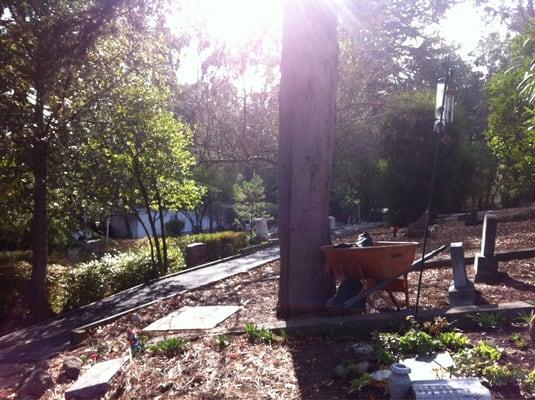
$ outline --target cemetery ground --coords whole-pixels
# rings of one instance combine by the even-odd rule
[[[507,321],[499,314],[483,313],[474,319],[473,329],[455,332],[456,324],[446,326],[441,318],[430,324],[417,326],[409,321],[398,326],[392,326],[388,334],[374,334],[366,327],[348,334],[325,328],[319,335],[287,335],[285,331],[264,329],[262,325],[276,324],[275,310],[277,297],[278,262],[273,262],[247,272],[154,304],[122,317],[109,324],[91,330],[84,340],[67,351],[39,365],[52,376],[53,386],[42,395],[41,399],[61,399],[73,381],[65,376],[63,365],[66,358],[73,356],[83,360],[82,373],[95,363],[120,357],[129,351],[126,334],[128,328],[137,328],[143,347],[113,380],[105,398],[135,399],[148,398],[218,399],[226,398],[315,399],[387,398],[387,386],[367,373],[388,368],[394,359],[434,350],[451,352],[456,365],[454,372],[463,376],[479,376],[497,399],[528,398],[535,390],[535,373],[528,375],[535,367],[535,348],[528,335],[527,326],[520,316]],[[499,269],[508,276],[496,284],[475,284],[479,294],[476,304],[495,304],[520,300],[527,301],[535,299],[535,259],[500,262]],[[206,331],[142,332],[144,327],[183,306],[218,305],[240,305],[240,310],[212,329]],[[500,211],[496,251],[535,247],[535,219],[518,217],[518,212]],[[430,251],[440,245],[463,240],[467,257],[478,250],[482,225],[469,227],[453,218],[438,224],[428,247]],[[447,290],[452,278],[451,267],[425,270],[420,303],[423,310],[448,306]],[[30,366],[26,364],[0,366],[0,398],[16,398],[17,386]],[[373,294],[378,311],[368,307],[368,314],[395,309],[385,293]],[[369,230],[374,239],[392,240],[392,231],[386,227]],[[410,302],[414,304],[418,273],[409,274]],[[363,341],[374,346],[365,356],[351,346]],[[468,278],[474,278],[473,266],[467,268]],[[405,240],[403,230],[397,239]],[[355,239],[350,237],[339,240],[348,241]]]

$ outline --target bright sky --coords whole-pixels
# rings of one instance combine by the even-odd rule
[[[205,34],[221,43],[225,43],[228,48],[238,49],[250,36],[261,34],[265,25],[280,24],[282,19],[282,0],[191,0],[181,9],[169,17],[169,24],[179,30],[188,31],[188,27],[203,24]],[[180,79],[186,83],[195,82],[200,70],[200,60],[195,47],[199,44],[193,41],[193,46],[187,49],[182,56],[181,69],[179,73]]]
[[[482,18],[482,10],[477,10],[473,5],[473,1],[466,0],[449,9],[440,27],[440,33],[449,44],[460,44],[459,53],[464,59],[470,60],[469,53],[476,49],[479,40],[493,31],[504,32],[504,27],[496,24],[488,25]]]
[[[204,32],[221,43],[225,43],[230,48],[238,48],[248,37],[262,32],[263,27],[274,23],[280,25],[282,10],[282,0],[190,0],[179,10],[169,16],[169,24],[179,31],[188,32],[192,26],[205,25]],[[488,26],[481,18],[481,11],[476,10],[473,6],[473,0],[466,0],[449,9],[440,27],[440,33],[448,43],[455,43],[460,45],[459,52],[462,57],[469,60],[469,53],[475,49],[480,39],[491,31],[499,29],[495,26]],[[193,45],[186,49],[182,55],[181,66],[179,73],[179,79],[185,83],[192,83],[196,81],[199,75],[200,67],[200,60],[197,47],[199,43],[192,41]]]

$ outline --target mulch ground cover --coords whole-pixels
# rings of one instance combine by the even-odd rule
[[[350,346],[357,338],[311,337],[275,337],[271,343],[265,343],[260,340],[252,341],[248,335],[229,335],[219,338],[215,333],[199,336],[199,332],[185,331],[179,335],[187,340],[184,348],[174,354],[146,351],[136,356],[128,367],[116,378],[105,398],[136,399],[152,398],[165,399],[243,399],[247,398],[270,399],[334,399],[381,398],[384,394],[380,389],[348,394],[350,383],[347,378],[336,378],[332,370],[348,356]],[[227,304],[241,305],[241,310],[216,327],[216,331],[238,329],[243,329],[246,323],[260,324],[277,321],[275,313],[278,286],[279,262],[274,262],[250,271],[152,305],[95,330],[79,345],[42,364],[51,373],[55,386],[43,395],[41,399],[60,399],[71,382],[62,375],[61,366],[66,356],[77,356],[85,361],[84,370],[96,362],[121,356],[127,351],[126,330],[133,327],[139,330],[156,320],[183,306]],[[507,273],[507,278],[494,285],[477,284],[479,304],[535,299],[535,259],[500,262],[500,270]],[[507,327],[497,331],[475,332],[467,334],[473,342],[484,340],[504,349],[504,361],[531,369],[535,366],[535,350],[524,328]],[[478,251],[482,226],[467,227],[461,222],[451,220],[439,225],[429,243],[429,249],[455,241],[463,241],[466,255]],[[501,222],[498,226],[497,251],[535,247],[535,220],[514,222]],[[420,303],[422,308],[447,307],[447,289],[453,277],[449,268],[424,271]],[[29,365],[0,365],[0,398],[16,398],[16,388],[18,381]],[[396,309],[385,293],[374,294],[375,302],[380,310],[368,308],[367,312],[378,312],[384,309]],[[492,392],[498,398],[520,398],[521,394],[516,387],[506,387]],[[381,228],[369,230],[374,240],[393,240],[390,229]],[[510,339],[511,333],[517,333],[526,339],[530,346],[520,350]],[[418,274],[409,274],[411,305],[415,299]],[[164,336],[146,337],[149,344],[162,340]],[[402,230],[395,240],[407,240]],[[468,267],[468,276],[473,279],[473,268]],[[348,243],[356,238],[341,238]]]

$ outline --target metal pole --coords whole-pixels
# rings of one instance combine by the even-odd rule
[[[448,54],[445,66],[446,69],[444,91],[442,99],[442,104],[439,123],[438,130],[435,134],[434,158],[431,179],[428,201],[427,205],[424,238],[422,248],[422,254],[425,254],[428,235],[428,228],[431,216],[433,193],[434,195],[434,189],[436,178],[436,172],[440,147],[440,141],[443,130],[444,122],[444,110],[446,94],[449,83],[450,74],[449,65],[450,58]],[[417,319],[419,307],[419,302],[423,272],[424,268],[423,267],[424,260],[422,258],[417,291],[417,295],[414,316]]]

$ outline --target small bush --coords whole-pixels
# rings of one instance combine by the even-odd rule
[[[114,255],[106,254],[100,259],[78,264],[69,270],[67,277],[65,278],[68,292],[67,300],[65,305],[65,309],[72,309],[93,302],[111,294],[115,293],[148,281],[152,278],[154,278],[151,257],[145,252],[127,252]]]
[[[420,354],[418,355],[429,354],[435,350],[440,348],[440,342],[434,339],[428,334],[422,331],[418,331],[411,329],[404,335],[399,338],[399,349],[402,353],[407,354]]]
[[[179,236],[183,230],[185,225],[184,221],[177,219],[179,218],[168,221],[165,225],[165,231],[168,236]]]
[[[167,357],[171,357],[181,352],[185,347],[187,343],[184,339],[176,337],[175,338],[171,338],[164,340],[157,343],[148,347],[148,350],[154,353],[160,353],[166,355]]]
[[[267,329],[260,329],[254,324],[250,323],[246,323],[245,328],[246,332],[249,336],[249,340],[252,342],[259,341],[263,342],[267,344],[271,344],[274,339],[272,331]]]
[[[211,233],[207,233],[185,236],[175,239],[174,245],[178,247],[185,254],[185,249],[188,244],[200,242],[207,244],[209,256],[209,261],[215,260],[237,254],[244,248],[248,246],[249,240],[247,233],[243,232],[239,232],[225,231],[226,232]]]
[[[502,387],[507,385],[510,383],[515,381],[517,374],[514,367],[510,364],[504,366],[500,365],[493,365],[485,367],[482,371],[482,376],[488,383],[492,387]]]
[[[485,312],[482,312],[467,316],[476,323],[480,328],[487,329],[497,329],[502,327],[506,325],[507,321],[501,313]]]
[[[449,350],[456,352],[460,350],[469,346],[470,340],[466,336],[459,332],[442,332],[437,338],[444,347]]]

